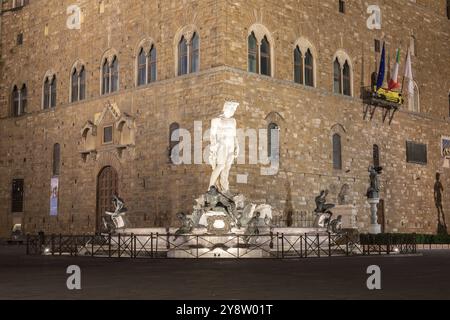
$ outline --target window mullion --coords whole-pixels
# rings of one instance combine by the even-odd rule
[[[146,55],[145,73],[145,83],[148,84],[149,82],[149,66],[150,60],[148,55]]]
[[[261,51],[260,53],[261,48],[261,44],[259,42],[257,45],[257,73],[260,74],[261,66]]]

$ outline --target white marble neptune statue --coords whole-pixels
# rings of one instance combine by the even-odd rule
[[[233,163],[239,155],[239,145],[237,137],[237,126],[236,121],[233,117],[239,105],[237,102],[225,102],[223,112],[224,113],[217,118],[213,119],[211,123],[210,140],[211,143],[209,160],[213,170],[210,181],[210,188],[215,186],[219,192],[226,193],[229,191],[229,174]]]

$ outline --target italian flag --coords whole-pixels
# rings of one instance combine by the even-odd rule
[[[393,68],[392,76],[388,84],[388,89],[391,90],[400,89],[401,85],[398,81],[399,68],[400,64],[400,49],[397,49],[396,58],[396,62]]]

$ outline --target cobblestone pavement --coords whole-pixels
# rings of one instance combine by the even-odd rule
[[[315,258],[303,260],[145,260],[26,256],[24,247],[0,246],[0,299],[173,299],[177,300],[192,299],[261,299],[265,300],[296,299],[450,299],[450,251],[424,251],[421,255],[409,256],[334,258]],[[66,286],[67,275],[66,270],[69,265],[79,265],[82,273],[82,291],[69,291]],[[382,273],[382,291],[368,291],[366,284],[368,276],[366,272],[370,265],[379,265]]]

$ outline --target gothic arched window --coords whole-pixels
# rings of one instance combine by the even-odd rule
[[[143,48],[142,47],[138,56],[138,86],[140,86],[146,84],[147,72],[147,57],[145,52]]]
[[[341,136],[338,134],[334,134],[333,137],[332,141],[333,145],[333,169],[338,170],[342,170],[342,151]]]
[[[11,97],[12,99],[12,106],[13,116],[17,117],[18,116],[21,114],[20,105],[20,93],[18,88],[16,87],[18,86],[14,86]]]
[[[111,93],[117,91],[119,87],[119,63],[117,57],[114,57],[111,66]]]
[[[313,56],[310,49],[308,49],[305,56],[305,85],[308,86],[314,87],[314,61]]]
[[[148,67],[148,74],[147,72],[148,79],[148,83],[155,82],[157,78],[157,51],[155,46],[152,46],[149,53],[148,58],[148,63],[147,61]]]
[[[50,78],[51,77],[46,77],[44,82],[43,91],[43,109],[55,108],[56,104],[57,88],[57,83],[56,76],[54,75]]]
[[[78,78],[78,74],[76,68],[75,68],[72,73],[71,80],[71,102],[75,102],[78,101],[79,95],[78,88],[79,90]]]
[[[297,46],[294,51],[294,81],[299,84],[303,84],[304,83],[303,78],[303,58],[302,53],[299,47]]]
[[[53,76],[52,80],[50,84],[50,99],[51,99],[50,103],[50,107],[53,108],[56,106],[57,87],[57,85],[56,76]]]
[[[200,47],[200,43],[198,34],[194,32],[194,35],[191,41],[191,48],[190,67],[190,72],[193,73],[198,72],[199,70]]]
[[[178,63],[178,75],[183,75],[187,74],[188,70],[188,48],[187,41],[184,36],[183,36],[180,41],[178,47],[179,60]]]
[[[60,145],[59,143],[55,143],[53,147],[53,176],[58,176],[60,173]]]
[[[265,36],[261,42],[260,55],[261,74],[264,75],[271,76],[271,51],[270,44],[266,36]]]
[[[254,33],[253,32],[249,35],[248,40],[248,71],[253,73],[257,73],[259,72],[258,65],[258,49],[257,40]]]
[[[277,123],[270,123],[268,126],[268,137],[267,141],[268,145],[267,149],[268,151],[268,158],[272,160],[278,158],[280,153],[279,146],[280,148],[280,134],[279,136],[280,129]]]
[[[104,95],[110,93],[110,68],[109,63],[107,59],[105,59],[102,69],[102,94]]]
[[[346,61],[343,68],[343,93],[344,95],[351,96],[351,73],[350,66],[348,63],[348,61]]]
[[[341,66],[337,58],[336,59],[334,62],[334,93],[336,93],[340,94],[342,91],[341,87],[342,83],[341,78]]]
[[[86,71],[84,67],[85,66],[82,66],[79,75],[79,100],[84,100],[86,97]]]

